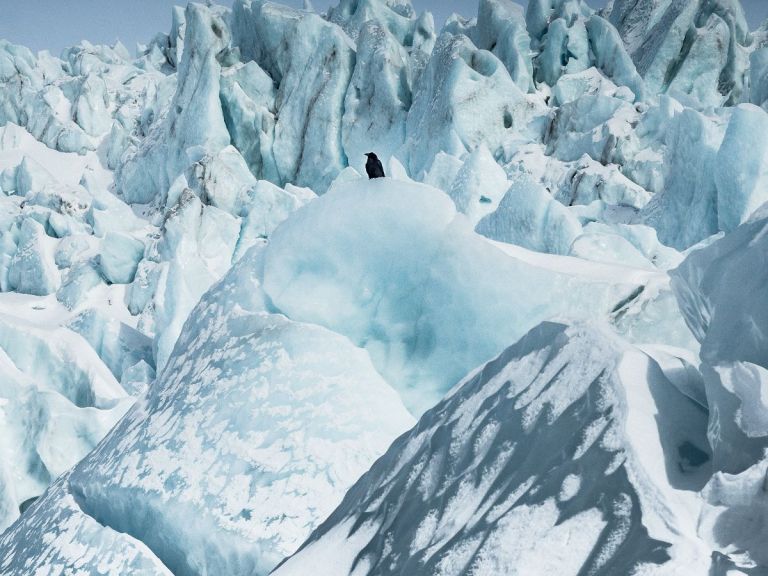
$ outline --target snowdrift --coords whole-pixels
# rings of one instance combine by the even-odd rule
[[[300,551],[274,572],[276,576],[305,574],[320,564],[328,576],[380,574],[557,574],[705,573],[710,562],[708,549],[695,536],[697,494],[710,474],[710,456],[706,436],[707,410],[676,387],[654,360],[598,327],[544,323],[457,386],[448,397],[423,416],[415,428],[397,440],[348,493],[340,507],[313,534]]]

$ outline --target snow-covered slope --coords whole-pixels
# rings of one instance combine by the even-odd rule
[[[40,569],[64,572],[78,566],[98,572],[102,555],[107,554],[110,575],[132,573],[139,553],[144,563],[164,566],[174,574],[265,574],[297,546],[340,500],[346,490],[412,421],[396,394],[376,372],[366,354],[343,337],[316,326],[300,324],[266,312],[255,275],[261,255],[258,248],[251,252],[204,298],[192,314],[163,375],[89,456],[67,474],[0,541],[0,570],[4,574],[23,574]]]
[[[385,456],[349,491],[343,503],[294,555],[275,572],[275,576],[304,575],[320,564],[327,575],[409,574],[475,575],[556,574],[705,573],[710,560],[708,548],[695,538],[697,491],[709,476],[709,450],[706,439],[707,410],[676,387],[654,360],[603,330],[587,325],[567,326],[545,322],[454,389],[448,397],[424,415],[415,428],[395,442]]]

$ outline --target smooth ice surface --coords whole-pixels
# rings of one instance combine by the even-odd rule
[[[636,287],[630,277],[617,284],[548,269],[507,255],[471,231],[464,218],[458,218],[451,199],[438,190],[422,185],[383,179],[375,181],[360,180],[343,183],[301,210],[276,230],[265,252],[264,288],[273,306],[293,319],[318,324],[343,334],[370,352],[374,364],[401,393],[410,409],[419,414],[440,398],[463,374],[503,349],[506,341],[517,339],[539,321],[552,316],[605,316]]]

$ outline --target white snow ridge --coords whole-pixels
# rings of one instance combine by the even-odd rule
[[[5,576],[308,576],[768,575],[768,119],[768,21],[752,32],[740,0],[613,0],[599,10],[582,0],[479,0],[441,23],[411,0],[338,0],[324,12],[261,0],[173,7],[171,29],[135,49],[81,42],[56,56],[0,40],[0,575]],[[377,153],[387,177],[368,180],[365,154]]]
[[[425,416],[411,432],[397,440],[383,458],[348,492],[342,505],[275,574],[281,576],[307,573],[313,564],[329,562],[327,574],[547,574],[624,574],[639,566],[659,565],[656,573],[706,572],[709,550],[690,535],[697,523],[694,490],[701,489],[710,472],[705,409],[674,386],[655,360],[594,326],[543,323],[463,383]]]

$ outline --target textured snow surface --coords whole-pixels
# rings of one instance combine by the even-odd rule
[[[392,440],[414,422],[395,393],[376,372],[366,354],[343,337],[316,326],[304,325],[264,312],[254,272],[258,267],[259,249],[253,249],[192,313],[165,371],[144,399],[140,400],[103,442],[28,512],[29,524],[18,524],[4,536],[5,542],[24,537],[23,546],[5,549],[0,562],[3,573],[23,573],[46,566],[55,571],[94,562],[107,542],[113,556],[107,574],[131,573],[139,549],[144,562],[160,562],[174,573],[264,574],[299,545],[311,530],[327,516],[349,487],[387,447]],[[32,539],[23,535],[40,522],[61,535],[50,542],[44,531]],[[71,515],[85,516],[89,525],[98,522],[103,529],[81,529]],[[57,549],[40,555],[49,546]],[[71,549],[69,539],[79,544]]]
[[[643,573],[703,573],[710,562],[707,548],[690,535],[696,524],[696,494],[710,474],[705,409],[674,386],[655,361],[605,332],[587,325],[564,326],[545,322],[454,389],[448,397],[424,415],[415,428],[395,442],[385,456],[350,490],[342,504],[291,559],[274,573],[280,576],[306,573],[332,548],[336,559],[326,570],[326,574],[517,574],[550,573],[628,574],[642,567]]]
[[[764,302],[768,171],[768,22],[750,33],[739,0],[614,0],[598,12],[581,0],[479,0],[437,30],[433,16],[409,0],[340,0],[324,13],[263,0],[235,0],[229,8],[209,2],[172,8],[171,27],[135,50],[81,42],[56,56],[0,41],[0,574],[265,574],[290,556],[277,573],[481,575],[514,574],[764,574],[767,569],[764,483],[768,442],[768,366]],[[363,169],[368,151],[378,153],[388,177],[369,182]]]

